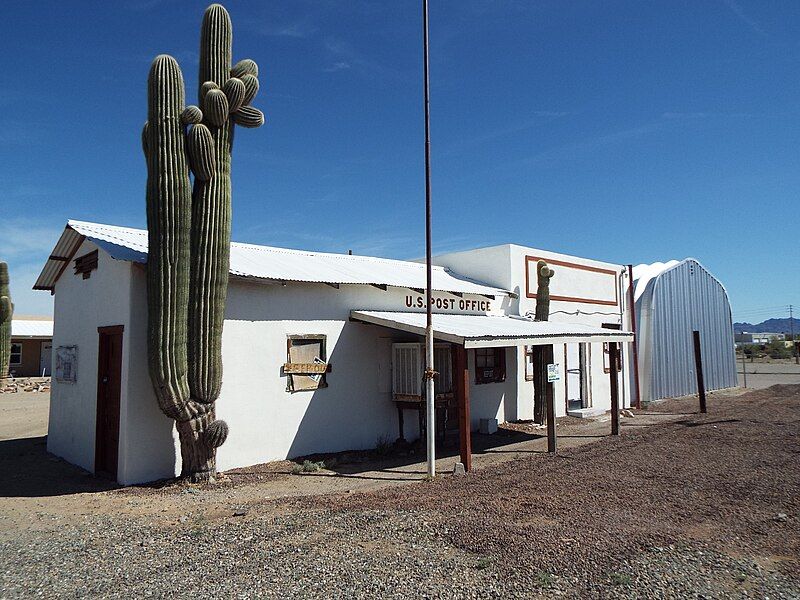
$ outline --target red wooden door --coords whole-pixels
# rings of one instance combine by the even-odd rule
[[[123,326],[99,327],[99,342],[96,431],[95,472],[110,476],[116,480],[117,472],[119,435],[122,352]]]

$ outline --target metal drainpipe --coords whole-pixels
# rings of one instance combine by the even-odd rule
[[[636,330],[637,323],[636,322],[635,303],[634,290],[633,265],[628,264],[629,280],[629,288],[628,292],[631,318],[631,324],[634,335],[632,344],[633,354],[633,369],[636,397],[636,408],[641,409],[641,401],[639,377],[638,352],[638,333]]]
[[[624,309],[622,299],[624,295],[623,281],[625,269],[623,269],[619,274],[617,295],[620,300],[619,303],[620,329],[623,329],[624,325]],[[621,408],[625,408],[626,396],[626,387],[623,381],[621,399],[622,401]],[[622,361],[623,349],[621,341],[617,346],[617,349],[620,365]],[[609,365],[613,368],[613,365]],[[619,377],[618,373],[617,377]]]

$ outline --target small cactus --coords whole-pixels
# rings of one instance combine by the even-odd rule
[[[10,299],[8,266],[6,262],[0,262],[0,379],[7,377],[9,372],[9,368],[11,351],[11,325],[13,313],[13,305]]]
[[[549,283],[554,274],[554,272],[543,259],[537,262],[537,287],[535,317],[535,321],[547,321],[549,317],[550,298]]]
[[[538,345],[533,347],[534,415],[534,423],[543,424],[545,420],[545,407],[547,379],[546,365],[553,362],[553,345]],[[549,287],[550,279],[554,276],[554,272],[544,260],[538,260],[537,265],[537,286],[535,316],[534,321],[549,321],[550,305],[550,292]]]
[[[231,67],[232,27],[228,12],[218,3],[206,8],[201,29],[198,106],[184,106],[184,82],[176,60],[162,54],[152,64],[148,88],[148,120],[142,136],[148,171],[147,200],[149,246],[148,267],[148,352],[151,377],[162,412],[175,420],[181,443],[182,475],[196,481],[213,479],[216,470],[215,451],[228,437],[228,424],[215,418],[215,406],[222,384],[221,342],[229,269],[231,200],[230,163],[234,124],[255,128],[264,122],[263,114],[249,105],[258,90],[258,67],[248,58]]]

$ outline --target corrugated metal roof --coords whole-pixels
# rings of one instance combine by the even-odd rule
[[[53,338],[53,320],[38,320],[16,319],[12,318],[11,329],[12,338],[35,338],[39,337],[44,338]]]
[[[645,290],[649,282],[665,271],[676,266],[682,262],[673,259],[665,262],[657,262],[650,264],[640,264],[633,267],[634,287],[634,301],[637,301]]]
[[[463,345],[468,348],[537,345],[576,342],[628,342],[633,340],[633,333],[607,329],[574,323],[564,323],[545,321],[535,321],[520,317],[487,315],[435,314],[433,318],[434,337]],[[350,312],[353,319],[421,335],[425,335],[426,325],[426,313],[354,310]]]
[[[296,250],[232,242],[230,273],[240,277],[277,281],[340,284],[384,285],[422,290],[426,285],[426,266],[420,263],[375,257]],[[34,289],[52,289],[61,272],[64,259],[68,262],[84,238],[89,239],[104,249],[115,259],[145,263],[147,256],[147,231],[143,230],[76,221],[69,221],[52,255],[41,272]],[[489,296],[506,295],[510,292],[473,281],[442,267],[433,266],[433,287],[435,291],[464,293]]]

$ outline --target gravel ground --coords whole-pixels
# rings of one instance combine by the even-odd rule
[[[734,397],[710,396],[708,415],[694,414],[696,398],[656,403],[650,411],[677,415],[673,421],[645,428],[629,424],[624,435],[561,451],[555,458],[538,453],[497,464],[464,477],[450,477],[369,492],[249,502],[246,506],[232,504],[223,511],[202,511],[203,500],[216,492],[204,488],[173,486],[150,490],[111,490],[95,494],[131,505],[156,500],[173,503],[191,499],[192,510],[177,519],[168,510],[111,514],[90,511],[68,519],[31,514],[36,526],[8,528],[0,518],[0,597],[155,596],[248,597],[555,597],[648,598],[800,598],[800,386],[779,386]]]

